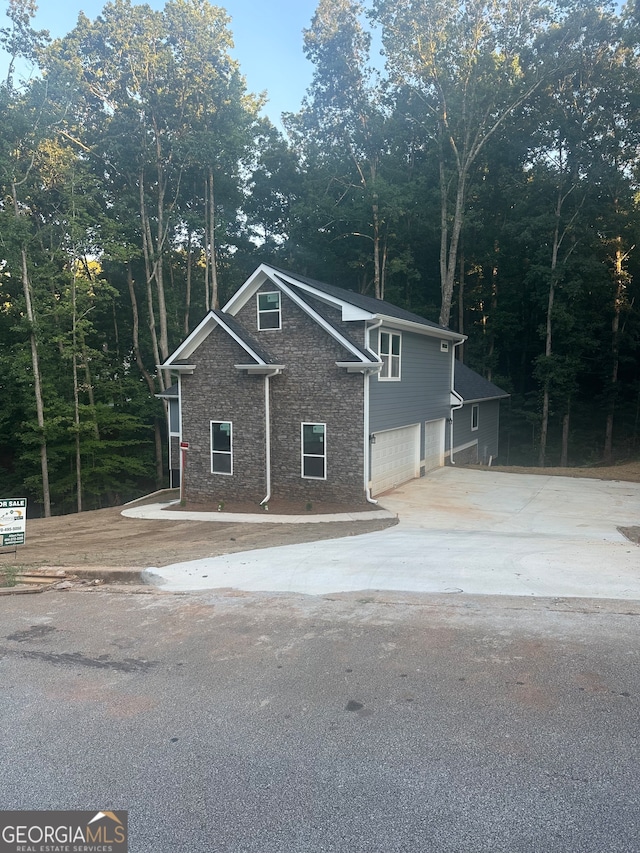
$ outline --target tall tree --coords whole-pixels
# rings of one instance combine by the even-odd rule
[[[549,21],[548,9],[536,3],[474,0],[374,0],[374,17],[382,26],[388,69],[392,82],[399,87],[408,87],[415,97],[411,120],[421,125],[425,137],[434,148],[438,159],[440,202],[440,273],[441,295],[440,324],[449,325],[455,280],[458,268],[460,240],[467,209],[467,200],[472,171],[485,147],[512,114],[528,101],[544,79],[544,69],[536,46]]]

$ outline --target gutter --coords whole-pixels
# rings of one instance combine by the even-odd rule
[[[450,465],[455,465],[454,456],[454,439],[453,416],[453,412],[462,408],[464,404],[464,401],[456,391],[454,387],[455,383],[455,348],[464,342],[466,338],[461,341],[455,342],[452,350],[451,371],[451,395],[458,398],[460,400],[459,404],[451,406],[450,411],[449,423],[450,429],[450,450],[449,459]]]
[[[367,502],[377,505],[378,501],[372,498],[370,488],[369,481],[371,450],[370,425],[370,400],[369,395],[370,377],[371,373],[367,370],[364,374],[364,476],[365,494]],[[383,319],[379,319],[376,323],[366,328],[365,335],[365,347],[370,350],[370,332],[380,327],[384,323]],[[377,372],[379,368],[377,370],[372,372]]]
[[[259,505],[263,506],[267,504],[271,496],[271,441],[270,418],[270,409],[269,374],[265,374],[264,378],[265,400],[265,470],[267,493]]]

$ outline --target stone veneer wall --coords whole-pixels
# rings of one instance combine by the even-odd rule
[[[185,496],[188,501],[217,503],[221,501],[241,500],[259,504],[266,494],[265,447],[264,377],[250,376],[234,368],[234,364],[251,362],[246,352],[220,327],[214,329],[192,356],[196,369],[193,375],[183,375],[181,379],[183,439],[189,443],[185,476]],[[233,472],[231,476],[211,472],[210,420],[231,421],[233,442]]]
[[[351,503],[365,502],[363,431],[364,378],[361,373],[348,374],[344,368],[338,368],[334,362],[354,359],[352,355],[313,321],[282,293],[282,329],[257,331],[256,295],[237,313],[236,318],[269,352],[276,361],[286,366],[284,372],[271,380],[272,437],[272,496],[276,498],[305,501]],[[303,422],[326,423],[327,480],[306,479],[301,476],[301,426]],[[273,285],[267,284],[261,290],[274,291]]]

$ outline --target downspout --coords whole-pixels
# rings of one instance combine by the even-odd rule
[[[270,416],[270,393],[269,374],[265,374],[265,467],[267,494],[259,504],[264,507],[270,499],[271,495],[271,439]]]
[[[449,423],[450,429],[450,457],[449,459],[450,465],[455,465],[454,457],[454,439],[453,416],[453,411],[461,409],[465,402],[461,400],[459,404],[451,406],[450,411]],[[454,388],[455,382],[455,348],[465,342],[464,340],[456,342],[455,341],[452,349],[451,370],[451,393],[452,397],[457,397],[461,399],[456,393]]]
[[[371,456],[370,417],[370,400],[369,395],[370,375],[370,371],[365,371],[364,376],[364,480],[366,501],[377,506],[378,501],[372,498],[369,483],[370,461]],[[381,319],[371,326],[366,327],[365,336],[365,347],[369,350],[370,336],[370,332],[382,326],[383,320]]]

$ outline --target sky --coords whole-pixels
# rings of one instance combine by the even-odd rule
[[[266,90],[269,100],[264,111],[276,125],[280,125],[281,112],[297,112],[312,76],[313,66],[304,58],[302,30],[309,27],[317,5],[317,0],[216,0],[211,3],[224,8],[231,18],[230,28],[235,42],[234,57],[239,63],[249,91],[257,94]],[[34,29],[48,29],[52,37],[62,37],[73,28],[81,11],[92,20],[98,16],[107,0],[39,0],[37,13],[32,23]],[[152,8],[162,9],[165,0],[146,0]],[[0,0],[0,9],[6,13],[7,0]],[[0,61],[0,75],[7,66]],[[0,26],[4,26],[4,14],[0,14]]]

